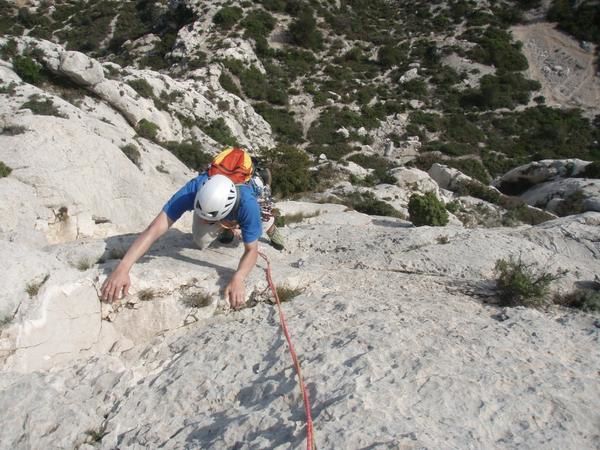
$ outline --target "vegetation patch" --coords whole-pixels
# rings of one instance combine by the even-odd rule
[[[40,289],[45,283],[49,278],[50,276],[51,275],[47,274],[39,281],[33,281],[27,284],[25,290],[26,292],[29,296],[31,298],[36,297],[39,292]]]
[[[292,287],[284,284],[276,287],[277,297],[279,298],[280,302],[284,303],[289,301],[298,296],[305,290],[299,287]]]
[[[428,192],[423,195],[415,194],[411,195],[408,205],[409,217],[411,222],[416,226],[444,226],[449,222],[448,213],[444,205],[436,196],[433,192]]]
[[[13,58],[13,68],[16,74],[24,81],[28,83],[36,85],[40,83],[44,78],[42,71],[42,66],[39,64],[29,56],[22,56],[20,55]]]
[[[233,135],[230,129],[223,118],[219,117],[220,118],[216,119],[209,123],[200,124],[200,127],[204,133],[220,144],[227,146],[237,146],[238,144],[237,139]]]
[[[4,163],[5,162],[0,161],[0,178],[3,178],[8,176],[12,172],[12,168],[11,168]]]
[[[501,306],[539,306],[549,302],[548,296],[551,283],[563,277],[566,273],[564,270],[553,273],[547,272],[541,269],[536,263],[526,264],[519,255],[518,259],[511,255],[508,259],[498,259],[495,264],[496,284],[497,292]]]
[[[166,148],[188,167],[193,170],[199,172],[203,172],[212,160],[212,156],[203,151],[201,144],[195,141],[187,142],[182,142],[170,141],[161,144]]]
[[[120,147],[120,148],[128,159],[134,163],[138,168],[141,168],[141,156],[140,152],[138,148],[135,144],[130,143]]]
[[[295,147],[288,145],[281,145],[275,148],[263,151],[260,158],[271,171],[272,175],[272,187],[273,194],[282,197],[286,197],[292,194],[309,191],[314,184],[309,171],[311,165],[310,160],[305,152]]]
[[[139,136],[150,140],[155,141],[158,133],[160,129],[158,125],[146,119],[141,119],[136,126],[136,130]]]
[[[146,288],[139,291],[137,296],[140,301],[149,301],[153,300],[156,296],[156,292],[151,288]]]
[[[363,192],[355,191],[344,196],[341,202],[350,208],[351,208],[359,212],[370,215],[385,216],[404,218],[403,214],[388,203],[379,199],[370,191]]]
[[[52,99],[48,98],[43,98],[40,94],[35,94],[30,96],[28,101],[23,104],[20,109],[27,109],[31,110],[33,114],[39,115],[43,115],[54,116],[62,118],[67,118],[67,116],[61,113],[57,107],[53,103]]]
[[[209,293],[201,291],[197,291],[199,292],[194,292],[188,293],[181,298],[182,303],[186,306],[192,308],[201,308],[209,306],[212,302],[212,295]]]
[[[555,303],[564,306],[579,309],[588,312],[600,312],[600,289],[580,288],[563,295],[557,295],[554,300]]]
[[[297,223],[301,222],[305,219],[315,217],[321,214],[320,209],[312,213],[305,213],[301,212],[292,214],[285,215],[281,215],[277,214],[275,221],[276,226],[280,226],[282,227],[293,223]]]

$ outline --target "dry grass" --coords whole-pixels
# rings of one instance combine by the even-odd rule
[[[202,308],[208,306],[212,303],[212,294],[201,291],[186,294],[181,300],[184,305],[188,307],[197,308]]]
[[[156,292],[151,288],[147,288],[140,290],[138,293],[138,297],[140,301],[149,301],[155,298],[156,296]]]

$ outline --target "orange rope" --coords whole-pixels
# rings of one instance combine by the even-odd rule
[[[279,313],[281,326],[285,335],[292,358],[297,374],[302,394],[306,416],[307,426],[306,430],[307,434],[307,450],[317,449],[314,443],[314,432],[310,405],[309,396],[304,383],[301,372],[301,368],[294,348],[281,305],[281,303],[277,293],[275,285],[272,279],[270,262],[266,255],[259,251],[259,255],[265,260],[267,264],[266,275],[267,281],[272,291],[275,298]]]

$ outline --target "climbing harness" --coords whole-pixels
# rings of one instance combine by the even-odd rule
[[[263,253],[259,251],[259,255],[266,261],[267,267],[265,271],[266,275],[267,281],[275,299],[279,314],[281,326],[287,341],[288,345],[297,374],[300,387],[302,394],[306,417],[307,450],[316,450],[316,446],[314,441],[313,426],[310,404],[308,392],[305,387],[301,372],[301,368],[294,348],[281,305],[281,303],[277,293],[275,285],[272,279],[270,262],[267,256]]]

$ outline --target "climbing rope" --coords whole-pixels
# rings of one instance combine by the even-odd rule
[[[300,387],[302,394],[306,417],[307,450],[317,450],[314,442],[313,425],[310,405],[308,392],[305,387],[301,371],[301,369],[291,338],[275,285],[272,279],[270,262],[267,256],[263,253],[259,251],[259,255],[266,261],[267,267],[265,271],[266,275],[267,281],[275,299],[279,314],[281,326],[287,341],[292,358],[298,377]]]

